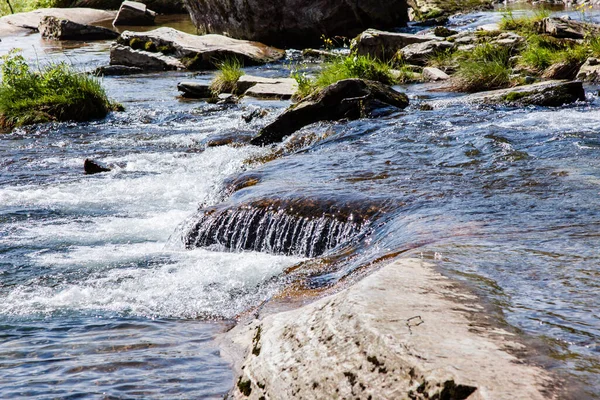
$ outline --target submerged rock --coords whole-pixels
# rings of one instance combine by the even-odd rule
[[[395,91],[389,87],[378,82],[355,79],[346,79],[331,85],[297,103],[289,108],[272,123],[262,129],[257,137],[250,142],[255,145],[265,145],[281,141],[284,137],[309,124],[320,121],[331,121],[343,119],[357,119],[367,115],[373,109],[389,106],[405,109],[408,105],[408,99],[406,95]]]
[[[471,293],[457,287],[447,278],[436,272],[434,266],[417,259],[402,259],[387,265],[346,289],[294,310],[270,314],[249,323],[241,323],[220,338],[222,354],[234,364],[236,372],[235,384],[228,398],[237,399],[330,399],[432,399],[459,400],[468,399],[511,400],[515,398],[538,400],[558,398],[550,389],[554,378],[542,368],[527,364],[516,356],[515,350],[524,352],[524,346],[518,342],[514,334],[490,324],[489,320],[478,316],[483,310]]]
[[[38,29],[42,37],[46,39],[61,40],[79,40],[81,41],[114,39],[118,37],[119,33],[106,28],[83,24],[82,24],[65,19],[60,19],[53,16],[45,16],[40,22]]]
[[[145,4],[134,1],[127,0],[122,3],[118,12],[113,22],[114,26],[123,25],[135,26],[154,25],[155,17],[156,17],[157,13],[147,8]]]
[[[94,70],[93,74],[97,76],[114,76],[129,75],[142,73],[145,71],[141,68],[137,67],[132,67],[120,65],[111,65],[107,66],[103,66],[99,67]]]
[[[158,69],[156,65],[162,65],[164,69],[214,69],[217,61],[229,58],[238,58],[246,65],[256,65],[278,60],[285,56],[284,51],[258,43],[234,39],[220,35],[207,35],[201,36],[189,34],[171,28],[164,27],[146,32],[138,32],[126,31],[122,33],[115,46],[111,47],[111,64],[134,66]]]
[[[227,205],[208,208],[201,211],[197,222],[189,229],[184,238],[186,248],[204,247],[216,244],[235,251],[249,250],[281,254],[315,257],[353,239],[368,225],[370,221],[382,208],[371,201],[338,202],[328,199],[296,198],[298,199],[265,199],[234,206]]]
[[[408,18],[406,0],[389,0],[384,2],[372,0],[363,0],[359,2],[346,0],[339,1],[329,0],[308,1],[304,0],[253,0],[239,1],[217,0],[185,0],[195,25],[201,33],[224,33],[232,37],[258,41],[277,46],[301,48],[322,44],[322,36],[329,37],[341,36],[353,37],[368,28],[387,29],[405,25]]]
[[[353,47],[358,55],[366,55],[383,60],[389,60],[394,58],[399,50],[410,44],[427,42],[434,39],[441,40],[443,39],[433,36],[429,36],[401,33],[380,31],[373,29],[368,29],[360,34],[356,39],[355,45]]]

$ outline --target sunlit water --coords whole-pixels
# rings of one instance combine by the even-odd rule
[[[548,343],[553,369],[580,381],[589,397],[597,397],[600,365],[599,265],[600,189],[599,151],[600,104],[590,87],[587,102],[557,109],[452,106],[421,112],[417,104],[451,95],[427,92],[424,86],[405,87],[413,104],[407,110],[368,120],[310,126],[299,134],[330,131],[326,139],[262,166],[246,162],[269,152],[252,146],[205,147],[211,135],[252,135],[286,106],[283,102],[244,101],[240,105],[224,106],[177,100],[176,83],[184,79],[210,79],[210,75],[194,76],[190,73],[161,73],[103,79],[110,95],[127,109],[95,123],[53,124],[17,130],[0,141],[0,398],[31,397],[222,398],[234,379],[212,340],[237,315],[269,298],[286,283],[282,271],[303,259],[282,255],[211,248],[186,250],[180,238],[199,207],[277,197],[325,198],[341,202],[375,200],[386,210],[372,219],[369,231],[351,244],[355,255],[310,278],[310,286],[327,286],[387,254],[402,253],[434,260],[444,272],[467,282],[502,311],[507,322],[536,340]],[[68,59],[78,67],[89,68],[108,63],[107,42],[75,47],[40,41],[35,35],[0,42],[0,52],[19,45],[29,59]],[[223,181],[253,168],[261,183],[226,198]],[[90,157],[113,167],[110,173],[83,176],[83,159]],[[251,69],[252,74],[288,75],[287,63]],[[268,117],[245,123],[241,115],[260,106],[270,111]],[[483,13],[476,18],[495,23],[499,14]]]

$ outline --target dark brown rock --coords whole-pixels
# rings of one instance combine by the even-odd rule
[[[200,33],[224,33],[232,37],[258,41],[277,46],[303,48],[322,44],[321,36],[330,37],[338,36],[353,37],[368,28],[389,29],[405,25],[408,19],[407,6],[405,0],[389,0],[384,2],[373,0],[352,1],[348,0],[317,0],[313,1],[299,0],[184,0]]]
[[[182,97],[189,98],[198,98],[202,99],[215,97],[211,90],[210,83],[196,82],[185,81],[178,83],[177,88],[182,93]]]
[[[112,169],[103,166],[96,162],[90,159],[85,159],[84,164],[84,168],[85,174],[93,174],[112,171],[110,170]]]
[[[46,39],[61,40],[78,40],[82,41],[116,39],[119,35],[119,33],[106,28],[77,23],[66,19],[61,19],[51,16],[46,16],[41,21],[38,28],[42,37]]]
[[[258,136],[250,142],[255,145],[265,145],[279,142],[286,136],[309,124],[320,121],[331,121],[343,119],[357,119],[366,115],[370,110],[384,106],[392,106],[404,109],[408,104],[408,99],[406,95],[395,91],[389,87],[378,82],[355,79],[346,79],[331,85],[290,107],[273,122],[261,130]]]

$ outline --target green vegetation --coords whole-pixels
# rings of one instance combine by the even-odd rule
[[[564,42],[551,37],[539,35],[533,35],[528,38],[526,47],[520,54],[519,65],[523,66],[537,73],[541,73],[552,65],[557,64],[567,64],[578,65],[584,63],[589,54],[593,52],[591,45]]]
[[[68,7],[70,3],[70,0],[9,0],[13,10],[15,14],[16,13],[30,11],[40,8],[61,7]],[[5,0],[0,0],[0,16],[8,15],[11,14],[11,11],[7,1]]]
[[[476,46],[473,50],[466,52],[459,52],[456,56],[458,60],[458,69],[456,75],[455,86],[456,90],[468,92],[473,92],[500,88],[508,86],[510,82],[510,76],[511,70],[509,64],[510,54],[507,48],[486,43]]]
[[[121,105],[109,101],[102,87],[98,78],[75,71],[72,67],[63,62],[40,67],[35,71],[30,67],[22,55],[16,50],[12,50],[9,54],[2,57],[0,89],[0,129],[9,129],[24,125],[54,121],[85,121],[105,117],[108,112],[122,109]]]
[[[294,72],[290,75],[297,80],[298,86],[298,90],[295,97],[299,99],[304,98],[316,90],[321,89],[339,81],[344,79],[357,78],[376,81],[391,85],[399,83],[407,82],[414,79],[414,74],[405,65],[400,65],[398,72],[393,72],[391,63],[378,60],[369,56],[351,55],[344,57],[338,57],[325,64],[319,74],[312,80],[305,75],[298,72]]]
[[[541,9],[535,11],[532,15],[524,16],[515,18],[511,10],[505,13],[499,25],[500,29],[504,31],[508,30],[512,31],[516,31],[522,34],[533,34],[537,33],[536,24],[550,16],[551,12],[546,9]]]
[[[244,75],[242,62],[237,57],[229,57],[215,64],[219,70],[216,75],[211,84],[211,91],[215,97],[221,93],[231,93],[235,92],[238,79]]]

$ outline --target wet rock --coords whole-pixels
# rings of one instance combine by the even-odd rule
[[[424,67],[422,74],[423,80],[431,82],[439,81],[443,81],[449,79],[449,75],[448,75],[440,69],[431,67],[426,67],[425,69]]]
[[[232,399],[330,399],[440,399],[449,400],[480,399],[511,400],[515,398],[538,400],[556,398],[555,394],[548,390],[554,379],[549,373],[518,358],[513,350],[525,348],[513,334],[497,327],[477,315],[482,314],[483,308],[472,294],[461,289],[435,270],[434,266],[417,259],[402,259],[386,265],[344,290],[310,303],[298,309],[276,313],[266,313],[258,319],[240,324],[219,338],[222,355],[235,365],[237,383],[228,396]]]
[[[247,123],[249,123],[256,118],[262,118],[268,115],[268,110],[258,108],[246,113],[242,115],[242,119]]]
[[[114,39],[118,37],[119,33],[106,28],[83,24],[82,24],[65,19],[61,19],[51,16],[45,16],[40,22],[38,29],[42,37],[46,39],[61,40],[78,40],[82,41]]]
[[[133,67],[139,68],[143,70],[156,71],[161,71],[182,69],[186,68],[184,64],[180,62],[177,58],[165,55],[161,53],[144,51],[145,50],[136,50],[128,46],[121,45],[117,43],[112,43],[110,50],[110,64],[115,65]]]
[[[445,38],[450,36],[455,35],[459,32],[458,31],[450,29],[446,27],[442,26],[436,26],[433,31],[434,35],[440,37]]]
[[[302,55],[304,58],[313,59],[321,59],[326,60],[338,57],[339,53],[334,52],[325,50],[308,48],[309,49],[305,49],[302,51]]]
[[[447,41],[432,40],[421,43],[417,43],[409,45],[399,50],[398,54],[404,62],[417,65],[426,65],[431,57],[439,53],[450,50],[454,48],[454,44]]]
[[[600,82],[600,61],[596,58],[588,58],[584,64],[581,67],[577,74],[577,79],[582,81],[589,82]]]
[[[185,0],[195,25],[201,33],[217,33],[239,38],[258,41],[277,46],[297,48],[304,48],[322,44],[321,36],[330,37],[340,36],[353,37],[368,28],[389,29],[402,26],[406,23],[408,6],[404,0],[375,1],[325,0],[310,1],[302,0],[252,0],[240,1],[218,0]]]
[[[118,12],[113,22],[114,26],[124,25],[137,26],[154,25],[154,21],[157,13],[147,8],[145,4],[134,1],[127,0],[122,3]]]
[[[65,19],[80,24],[93,25],[100,22],[112,20],[115,15],[114,11],[97,10],[86,8],[71,8],[67,9],[57,8],[46,8],[28,12],[9,15],[0,18],[0,37],[4,37],[30,33],[37,30],[42,19],[48,16],[52,16],[61,19]]]
[[[599,25],[578,21],[554,17],[548,17],[537,23],[537,28],[539,33],[549,35],[558,38],[583,39],[590,35],[596,35],[600,34],[600,27]]]
[[[164,67],[164,69],[183,68],[192,70],[205,69],[215,69],[215,63],[226,58],[238,58],[246,65],[256,65],[278,60],[285,56],[284,51],[258,43],[234,39],[220,35],[207,35],[201,36],[188,34],[171,28],[163,27],[147,32],[138,32],[126,31],[122,33],[118,40],[119,47],[111,47],[111,64],[115,64],[142,67],[146,64],[154,65],[154,62],[144,62],[148,58],[157,58],[171,68]],[[113,56],[113,48],[119,53]],[[142,65],[137,64],[142,61]]]
[[[85,174],[94,174],[111,171],[111,169],[100,164],[90,159],[85,159],[84,164],[84,170]]]
[[[199,82],[185,81],[177,84],[177,89],[182,93],[182,97],[191,98],[199,98],[203,99],[210,98],[214,97],[211,87],[210,83],[206,82]]]
[[[325,199],[315,198],[295,198],[291,199],[264,199],[246,202],[232,206],[228,204],[207,208],[200,211],[197,222],[189,229],[184,238],[186,248],[206,247],[217,244],[234,251],[250,250],[277,254],[296,255],[310,257],[318,256],[354,238],[369,225],[370,221],[381,209],[380,205],[366,199],[358,201],[337,201],[330,198]]]
[[[250,142],[255,145],[265,145],[281,141],[284,137],[309,124],[320,121],[333,121],[343,119],[356,119],[367,115],[373,109],[390,106],[404,109],[408,104],[408,99],[406,95],[395,91],[387,86],[377,82],[358,79],[346,79],[331,85],[297,103],[289,108],[272,123],[262,129],[257,137]]]
[[[353,47],[358,55],[366,55],[383,60],[389,60],[395,57],[396,53],[401,49],[411,44],[427,42],[436,39],[441,40],[443,39],[430,36],[417,35],[404,33],[386,32],[373,29],[369,29],[359,34]]]
[[[431,103],[437,106],[456,103],[475,103],[498,104],[530,105],[552,107],[556,107],[575,102],[585,100],[585,92],[581,81],[543,81],[531,85],[527,85],[510,88],[472,94],[455,99],[443,100]]]
[[[236,85],[238,93],[243,93],[244,95],[262,99],[278,99],[283,100],[290,99],[297,90],[298,86],[296,80],[291,78],[267,78],[248,75],[243,75],[238,81]]]
[[[121,65],[110,65],[108,66],[103,66],[96,68],[93,74],[97,76],[113,76],[130,75],[143,73],[145,71],[141,68],[137,67],[133,67]]]

